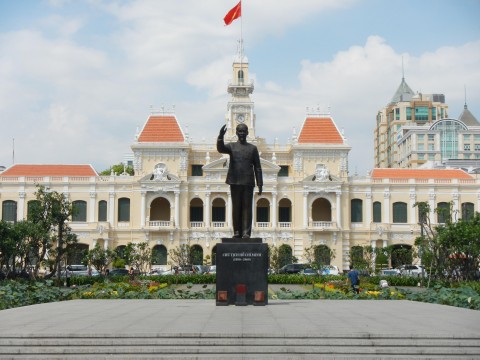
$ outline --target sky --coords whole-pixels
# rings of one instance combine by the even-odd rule
[[[407,83],[416,92],[445,94],[450,118],[458,118],[466,102],[470,111],[480,120],[480,0],[404,0],[400,2],[375,0],[242,0],[242,17],[226,27],[222,19],[238,0],[0,0],[0,165],[8,167],[14,164],[91,164],[99,172],[121,162],[152,110],[173,109],[182,127],[196,142],[213,142],[224,122],[230,96],[227,91],[239,38],[243,36],[245,53],[249,61],[250,78],[254,80],[255,88],[251,98],[255,105],[257,135],[272,143],[276,137],[280,144],[286,144],[294,131],[299,131],[306,116],[306,107],[315,107],[330,113],[350,145],[349,168],[351,174],[366,175],[373,167],[373,134],[377,112],[389,103],[404,76]]]

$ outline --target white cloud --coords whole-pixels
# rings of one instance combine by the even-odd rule
[[[101,170],[120,160],[131,144],[137,126],[142,126],[148,115],[149,105],[176,104],[177,118],[195,140],[214,139],[222,125],[230,96],[227,91],[240,23],[224,27],[222,21],[224,14],[237,3],[216,0],[175,2],[174,1],[91,1],[87,3],[95,15],[90,18],[84,14],[73,17],[48,14],[23,30],[0,33],[0,117],[8,120],[8,128],[0,131],[0,165],[11,165],[11,139],[15,137],[17,160],[23,162],[57,162],[61,163],[90,162]],[[292,128],[301,126],[307,105],[329,108],[339,127],[343,129],[352,146],[351,171],[357,165],[362,174],[373,164],[373,130],[376,112],[389,102],[401,80],[403,55],[407,83],[415,90],[444,93],[456,117],[463,106],[463,85],[467,86],[468,104],[480,104],[480,46],[478,42],[443,48],[415,57],[406,52],[402,54],[380,36],[371,36],[362,44],[357,44],[331,55],[330,60],[320,60],[311,56],[298,63],[298,83],[286,86],[276,79],[267,78],[255,58],[250,56],[250,78],[255,80],[255,91],[252,96],[257,116],[257,134],[271,142],[277,136],[282,144],[291,136]],[[244,2],[243,16],[244,34],[250,49],[272,36],[278,36],[306,22],[315,21],[315,15],[352,6],[356,1],[318,1],[304,0],[290,1],[265,0]],[[93,36],[94,41],[86,35],[96,17],[106,22],[108,31]],[[276,66],[275,62],[285,49],[270,54],[269,66]],[[68,2],[56,0],[57,9],[69,7]],[[99,16],[105,10],[109,17]]]

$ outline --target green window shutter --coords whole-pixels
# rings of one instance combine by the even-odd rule
[[[121,222],[126,222],[130,221],[130,199],[128,198],[120,198],[118,201],[118,221]]]
[[[87,217],[86,213],[87,209],[87,205],[86,201],[79,200],[77,201],[73,201],[72,205],[73,207],[72,221],[77,222],[86,222],[86,217]]]
[[[16,222],[17,220],[17,202],[16,202],[12,200],[7,200],[2,202],[2,219],[3,221]]]
[[[107,221],[107,203],[105,200],[101,200],[98,204],[98,221]]]
[[[402,202],[395,202],[393,205],[393,223],[407,223],[407,204]]]
[[[382,222],[382,218],[381,213],[382,211],[380,202],[374,202],[373,205],[373,222],[376,223],[380,223]]]
[[[351,202],[351,221],[352,223],[357,222],[363,222],[363,201],[360,199],[352,199]]]

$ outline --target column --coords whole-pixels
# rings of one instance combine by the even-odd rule
[[[436,195],[432,189],[429,194],[429,199],[430,215],[429,213],[431,223],[433,224],[437,224],[437,218],[436,218],[434,210],[435,210],[435,201]]]
[[[210,228],[210,199],[211,193],[209,192],[207,192],[205,196],[204,210],[205,218],[204,216],[205,221],[205,225],[207,229]]]
[[[22,191],[20,192],[19,193],[19,198],[17,210],[17,220],[21,220],[26,218],[26,216],[24,214],[25,203],[25,199],[26,193]]]
[[[341,208],[341,193],[342,192],[338,191],[336,193],[336,210],[337,224],[337,228],[341,229],[342,227]]]
[[[179,228],[180,222],[179,224],[180,212],[180,204],[179,200],[180,192],[179,190],[175,190],[174,195],[175,193],[175,211],[174,224],[175,228]]]
[[[277,226],[278,217],[277,216],[277,207],[278,209],[277,202],[277,193],[278,192],[274,191],[272,193],[272,202],[271,207],[272,211],[271,224],[273,230],[275,230]]]
[[[89,208],[88,214],[89,214],[88,218],[89,218],[88,222],[92,223],[95,222],[95,204],[96,194],[93,190],[91,193],[90,191]]]
[[[141,191],[141,214],[140,225],[143,229],[145,227],[146,223],[145,224],[146,216],[146,191]]]
[[[109,215],[108,220],[112,226],[115,222],[115,217],[114,219],[115,213],[115,192],[111,191],[109,194]]]
[[[452,195],[453,201],[453,207],[452,220],[456,220],[454,218],[455,213],[456,214],[460,214],[461,217],[461,212],[459,213],[459,196],[458,192],[454,192]]]
[[[366,214],[365,218],[367,226],[370,227],[370,225],[372,221],[372,194],[371,192],[367,192],[366,195]]]
[[[417,218],[418,208],[415,208],[414,205],[416,201],[416,194],[414,189],[410,190],[410,198],[409,205],[410,217],[410,221],[408,222],[413,225],[418,223]]]
[[[385,190],[384,193],[384,201],[383,206],[384,218],[384,222],[388,224],[392,223],[391,222],[390,213],[390,192],[387,190]]]
[[[106,238],[104,240],[104,248],[106,251],[109,247],[109,240],[110,239]]]
[[[308,227],[308,193],[305,189],[304,191],[303,196],[303,221],[304,229],[307,229]]]

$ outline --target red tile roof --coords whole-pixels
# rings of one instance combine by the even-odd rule
[[[316,143],[339,144],[343,144],[344,142],[343,138],[339,132],[332,118],[330,117],[312,117],[306,119],[302,127],[298,140],[299,143]]]
[[[2,176],[98,176],[97,172],[93,168],[91,165],[49,165],[41,164],[43,165],[25,164],[16,164],[6,170],[0,174]]]
[[[377,179],[385,178],[398,179],[458,179],[472,179],[474,178],[464,171],[459,169],[409,169],[387,168],[376,168],[371,172],[371,177]]]
[[[151,115],[148,119],[143,128],[138,138],[138,142],[184,142],[184,136],[176,119],[175,116],[157,116]]]

